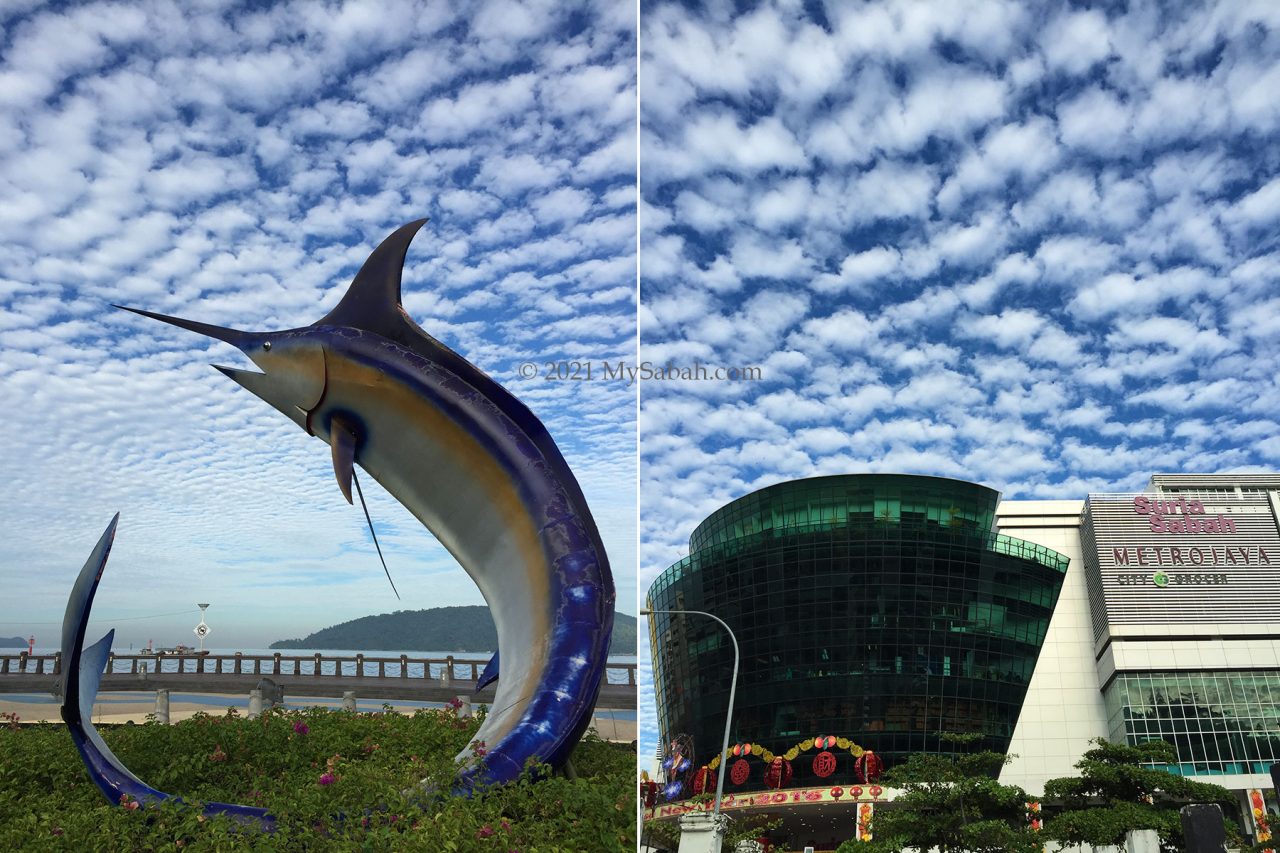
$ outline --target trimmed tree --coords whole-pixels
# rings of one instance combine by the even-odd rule
[[[837,853],[898,853],[908,848],[951,853],[956,850],[977,853],[1041,853],[1044,836],[1031,828],[1027,812],[1028,797],[1021,787],[1001,784],[995,779],[1008,758],[1002,753],[988,751],[954,755],[917,754],[886,772],[880,784],[900,791],[890,805],[876,807],[871,827],[873,839],[869,842],[845,841]],[[975,737],[951,735],[943,737],[959,744],[972,743]]]
[[[1075,766],[1080,772],[1080,777],[1051,779],[1045,785],[1044,801],[1059,803],[1046,818],[1044,836],[1066,845],[1123,846],[1127,832],[1151,828],[1157,832],[1163,853],[1177,853],[1184,848],[1179,808],[1190,803],[1214,803],[1227,807],[1235,802],[1235,796],[1222,786],[1192,780],[1146,765],[1175,763],[1176,749],[1164,740],[1149,741],[1137,746],[1119,745],[1097,737],[1094,745]],[[1228,837],[1239,843],[1238,829],[1227,820]]]

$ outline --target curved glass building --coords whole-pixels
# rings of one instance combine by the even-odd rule
[[[984,748],[1007,750],[1069,561],[1050,549],[993,532],[998,492],[974,483],[922,476],[868,474],[811,478],[768,487],[730,503],[707,518],[691,535],[689,556],[668,568],[649,589],[647,605],[650,610],[699,610],[714,613],[731,626],[741,647],[741,666],[730,743],[750,743],[781,755],[805,739],[828,734],[876,752],[888,768],[913,752],[950,750],[938,740],[939,732],[979,733]],[[656,699],[662,738],[692,735],[697,765],[706,765],[719,753],[734,655],[725,629],[706,616],[654,614],[651,619]],[[794,786],[852,779],[855,752],[836,749],[836,773],[819,778],[806,755],[794,762]],[[764,789],[765,762],[750,761],[750,777],[725,789]]]

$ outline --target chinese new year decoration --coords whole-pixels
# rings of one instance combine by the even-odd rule
[[[768,787],[778,789],[790,783],[793,776],[792,763],[777,755],[772,761],[765,775],[765,782]]]
[[[711,772],[708,767],[704,765],[694,775],[692,786],[693,793],[695,796],[703,793],[707,790],[709,782],[711,778]]]
[[[813,771],[819,778],[825,778],[831,775],[836,769],[837,763],[836,758],[831,752],[824,750],[815,757],[812,765]]]
[[[744,784],[751,774],[747,758],[758,758],[767,765],[763,776],[767,786],[776,788],[786,786],[792,778],[794,769],[792,764],[802,752],[818,751],[813,760],[813,771],[820,778],[829,778],[838,769],[838,753],[847,752],[857,761],[869,754],[870,759],[854,766],[861,768],[869,767],[872,776],[860,775],[857,782],[874,782],[884,769],[881,759],[847,738],[831,735],[817,735],[803,740],[781,753],[775,754],[761,744],[744,742],[731,745],[723,755],[714,758],[701,769],[707,770],[707,777],[702,783],[702,790],[709,788],[711,775],[717,772],[722,761],[733,761],[728,773],[734,785]],[[685,788],[693,793],[700,793],[696,773]],[[861,788],[850,787],[848,792],[853,796],[860,796]],[[774,767],[780,768],[775,774]]]
[[[860,781],[869,783],[877,781],[884,769],[883,760],[872,751],[867,750],[855,760],[855,771]]]
[[[1272,838],[1263,794],[1260,789],[1248,789],[1248,797],[1257,835],[1257,840],[1261,842],[1268,841]],[[1274,849],[1268,848],[1268,853],[1274,853]]]
[[[861,803],[858,809],[858,839],[863,842],[868,842],[872,840],[872,829],[873,805],[870,803]]]

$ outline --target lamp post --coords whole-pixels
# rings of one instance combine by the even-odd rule
[[[720,765],[718,772],[716,793],[714,801],[713,821],[718,829],[721,810],[721,803],[730,731],[739,665],[739,647],[733,631],[722,619],[708,612],[692,610],[651,610],[641,609],[641,615],[665,614],[680,615],[700,615],[708,617],[719,623],[729,635],[734,647],[734,663],[729,695]]]

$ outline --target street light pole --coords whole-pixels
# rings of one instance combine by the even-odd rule
[[[734,647],[734,662],[726,718],[714,804],[713,820],[718,827],[721,810],[721,803],[733,709],[739,666],[739,647],[733,631],[722,619],[708,612],[692,610],[649,610],[641,609],[641,615],[663,614],[682,615],[700,615],[709,617],[719,623],[729,635]]]

